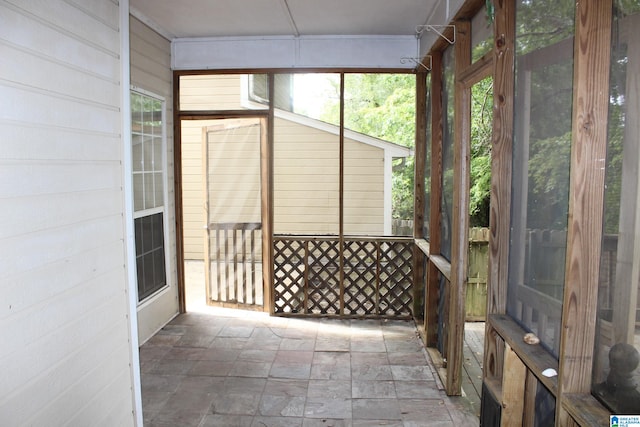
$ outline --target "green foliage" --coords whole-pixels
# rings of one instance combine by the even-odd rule
[[[415,76],[407,74],[346,74],[345,79],[345,127],[352,130],[408,147],[413,148],[415,143]],[[471,155],[470,176],[471,183],[470,194],[470,213],[472,226],[488,226],[491,176],[491,148],[493,87],[491,79],[486,79],[473,86]],[[392,198],[393,218],[400,219],[413,219],[414,185],[414,158],[410,157],[401,165],[394,165]],[[321,116],[322,121],[337,122],[339,115],[339,105],[327,104]],[[450,173],[445,179],[447,185],[451,186],[453,177]],[[339,94],[339,86],[334,88]],[[427,176],[427,184],[431,177]]]
[[[415,76],[410,74],[345,74],[345,95],[344,112],[345,128],[411,148],[415,145]],[[413,219],[414,183],[414,160],[411,156],[402,164],[395,165],[392,180],[392,217],[398,219]],[[322,121],[337,122],[339,115],[339,105],[327,105],[321,117]]]
[[[488,78],[481,81],[472,87],[471,141],[470,178],[470,222],[472,227],[487,227],[489,223],[489,213],[491,178],[491,161],[492,111],[493,89],[492,79]]]
[[[528,204],[529,208],[528,223],[528,228],[555,229],[565,229],[567,223],[569,184],[569,171],[571,148],[571,131],[559,136],[537,141],[532,145],[529,160],[529,196]]]

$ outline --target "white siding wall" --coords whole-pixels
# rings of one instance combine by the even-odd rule
[[[171,50],[170,42],[135,18],[131,16],[130,27],[131,61],[131,82],[133,86],[163,97],[166,102],[167,162],[166,167],[167,175],[165,184],[168,190],[167,207],[167,216],[165,220],[169,227],[169,240],[165,244],[169,262],[168,280],[170,287],[139,307],[138,314],[138,330],[140,343],[144,342],[178,313],[178,300],[176,254],[174,170],[173,127],[172,72],[170,68],[171,59],[170,54]]]
[[[119,7],[116,1],[100,0],[78,3],[59,0],[41,1],[8,0],[0,3],[0,199],[3,207],[0,211],[0,351],[0,424],[9,426],[96,425],[134,425],[131,360],[129,333],[124,217],[120,23]]]

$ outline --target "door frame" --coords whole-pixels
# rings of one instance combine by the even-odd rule
[[[263,311],[268,312],[272,311],[271,284],[271,270],[272,236],[271,232],[272,214],[271,204],[273,187],[271,175],[272,161],[272,145],[269,139],[269,130],[272,122],[270,110],[250,110],[228,111],[219,113],[208,111],[199,112],[189,111],[184,113],[177,110],[176,119],[174,123],[174,136],[175,146],[174,150],[176,213],[176,235],[179,301],[179,307],[180,313],[186,313],[186,288],[184,262],[184,240],[182,190],[182,141],[181,128],[183,120],[217,120],[247,118],[258,118],[261,124],[260,147],[260,173],[262,240],[262,261]],[[207,304],[209,301],[209,293],[207,285]],[[176,77],[173,85],[178,85]],[[176,101],[174,108],[179,108]]]

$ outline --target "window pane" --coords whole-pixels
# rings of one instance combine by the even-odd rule
[[[156,214],[135,219],[136,260],[138,283],[138,301],[141,301],[162,288],[167,284],[166,279],[166,273],[164,261],[165,254],[164,249],[164,238],[163,217],[163,213]]]
[[[179,108],[183,111],[260,109],[268,109],[267,79],[265,74],[254,76],[246,74],[219,74],[217,75],[186,75],[180,76],[180,91]]]
[[[143,174],[144,184],[143,188],[144,198],[144,209],[148,209],[156,207],[155,202],[154,177],[154,173],[145,172]]]
[[[412,235],[413,207],[413,157],[411,153],[415,140],[415,74],[357,74],[345,74],[344,120],[345,124],[344,164],[344,231],[346,235]]]
[[[144,175],[141,173],[134,173],[133,178],[133,182],[134,210],[139,211],[144,209]]]
[[[449,47],[445,52],[443,56],[443,65],[444,69],[443,84],[443,136],[442,159],[442,173],[441,180],[442,184],[441,221],[441,253],[447,260],[451,261],[451,244],[452,222],[453,194],[453,185],[454,129],[454,102],[455,68],[454,51],[453,47]]]
[[[526,328],[539,336],[542,344],[556,356],[559,352],[560,326],[564,280],[568,203],[571,131],[573,57],[574,2],[549,0],[537,2],[522,0],[516,4],[516,54],[515,121],[513,150],[512,213],[512,225],[509,267],[508,312]]]
[[[640,373],[637,368],[639,362],[640,338],[638,307],[640,276],[640,259],[638,251],[640,240],[640,222],[637,218],[637,213],[640,208],[639,185],[640,150],[638,144],[640,137],[640,123],[637,119],[640,112],[640,93],[638,83],[640,72],[640,33],[636,30],[640,24],[640,3],[623,2],[619,0],[614,2],[613,42],[610,68],[609,125],[608,146],[605,183],[605,196],[602,253],[600,267],[598,301],[593,373],[593,392],[614,414],[640,414]]]
[[[140,93],[132,92],[131,96],[132,102],[132,148],[134,203],[134,210],[138,211],[163,206],[164,178],[164,126],[162,120],[164,103],[160,100]]]
[[[159,207],[164,205],[163,200],[164,196],[163,189],[163,173],[161,172],[157,173],[157,172],[153,174],[154,180],[154,200],[153,207]]]
[[[133,133],[132,138],[132,167],[134,172],[142,171],[144,166],[143,155],[143,139],[141,135]]]
[[[340,160],[339,127],[332,122],[337,119],[339,124],[339,114],[335,117],[336,89],[335,83],[339,81],[339,74],[323,74],[301,75],[297,74],[292,76],[294,82],[293,97],[293,113],[276,109],[274,128],[274,233],[279,234],[304,234],[337,235],[339,231],[339,175]],[[290,90],[283,87],[276,87],[275,97],[280,97],[279,90]]]

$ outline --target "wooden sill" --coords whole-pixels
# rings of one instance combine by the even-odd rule
[[[507,315],[498,314],[488,315],[488,320],[493,328],[514,351],[526,366],[547,389],[555,396],[557,396],[558,385],[557,376],[549,377],[542,375],[543,371],[548,368],[552,368],[558,371],[558,361],[546,350],[539,344],[531,345],[524,342],[523,338],[527,331],[525,330]]]
[[[437,268],[448,281],[452,280],[451,279],[451,264],[447,259],[440,255],[433,255],[429,257],[430,260]]]
[[[599,401],[589,394],[567,394],[563,396],[562,406],[576,422],[581,426],[604,426],[609,425],[609,419],[610,413]]]
[[[416,245],[427,257],[430,256],[430,244],[427,240],[423,239],[416,239],[415,242]]]

